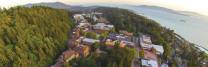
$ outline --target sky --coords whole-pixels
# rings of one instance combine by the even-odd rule
[[[121,4],[138,5],[153,5],[169,8],[177,10],[186,11],[190,11],[197,12],[201,14],[207,15],[208,17],[208,0],[0,0],[0,7],[6,7],[6,8],[19,5],[23,5],[28,3],[32,3],[47,2],[62,2],[68,4],[75,5],[79,5],[93,3],[104,3],[117,4]]]

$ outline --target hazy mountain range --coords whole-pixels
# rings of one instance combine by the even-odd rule
[[[65,9],[73,11],[76,10],[74,11],[81,10],[86,10],[93,9],[93,7],[77,6],[73,5],[74,6],[67,4],[66,4],[59,2],[44,2],[40,3],[30,3],[23,6],[29,7],[36,6],[46,6],[58,9]]]
[[[90,4],[76,5],[77,6],[73,5],[66,4],[59,2],[44,2],[40,3],[30,3],[23,6],[30,7],[36,5],[46,6],[54,8],[63,9],[78,10],[84,10],[91,9],[101,6],[115,7],[124,8],[126,7],[143,8],[157,10],[165,11],[168,12],[178,14],[189,16],[205,16],[200,14],[199,13],[186,11],[178,11],[162,7],[156,6],[142,5],[135,6],[133,5],[119,4],[121,5],[117,4],[118,5],[114,4]]]

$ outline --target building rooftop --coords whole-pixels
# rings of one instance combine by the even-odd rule
[[[95,24],[95,26],[105,26],[107,24],[103,23],[99,23]]]
[[[68,50],[64,52],[63,53],[63,60],[67,61],[65,60],[67,60],[74,55],[78,55],[78,53],[73,50]]]
[[[79,23],[78,27],[86,27],[90,26],[90,23],[82,22],[84,23]]]
[[[111,25],[108,25],[104,23],[98,23],[92,26],[94,27],[92,28],[96,29],[109,30],[113,28],[115,26]]]
[[[110,39],[117,40],[129,41],[130,42],[131,41],[131,37],[126,36],[121,34],[114,34],[110,33],[109,36]]]
[[[142,48],[147,49],[151,49],[152,47],[151,37],[150,37],[146,35],[142,35],[140,38],[140,44]]]
[[[142,64],[143,66],[152,67],[158,67],[158,65],[157,61],[153,60],[141,59]]]
[[[85,38],[81,41],[90,43],[101,42],[98,40],[89,38]]]
[[[110,23],[108,20],[102,17],[101,16],[98,20],[98,22],[103,23]]]
[[[74,14],[74,19],[83,19],[85,18],[81,15],[83,14]]]
[[[141,37],[141,41],[143,41],[143,42],[148,44],[152,44],[151,39],[152,38],[146,35],[142,35]]]
[[[119,32],[128,36],[133,36],[133,34],[134,33],[130,32],[124,30],[120,30]]]
[[[88,55],[89,53],[90,47],[85,45],[80,45],[76,47],[73,49],[81,55],[79,56],[84,56],[84,57]]]
[[[152,45],[152,46],[155,50],[161,54],[165,53],[164,52],[163,46],[157,45]]]

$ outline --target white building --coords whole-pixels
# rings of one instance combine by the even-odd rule
[[[101,42],[99,40],[88,38],[83,38],[83,40],[82,40],[84,44],[91,45],[97,42]]]
[[[142,35],[140,38],[140,44],[142,48],[146,49],[150,49],[154,48],[156,50],[156,54],[160,55],[164,53],[164,51],[163,46],[157,45],[152,44],[151,39],[150,37],[146,35]]]
[[[98,19],[96,16],[93,16],[93,20],[95,23]]]
[[[156,54],[160,55],[164,53],[164,51],[163,46],[157,45],[152,45],[152,49],[153,47],[156,51]]]
[[[78,22],[85,20],[84,16],[81,14],[76,14],[73,16],[77,23]]]
[[[129,46],[134,47],[135,45],[135,43],[127,41],[122,41],[120,42],[126,45],[124,46]]]
[[[93,29],[106,30],[110,30],[114,28],[114,26],[112,25],[107,25],[104,23],[98,23],[94,25],[93,24]]]
[[[142,48],[147,49],[151,49],[152,48],[151,44],[152,46],[151,38],[150,37],[146,35],[142,35],[140,38],[140,44]]]
[[[76,27],[83,28],[85,28],[90,26],[92,24],[88,23],[78,23],[80,24]]]

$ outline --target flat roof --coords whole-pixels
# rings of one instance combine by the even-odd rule
[[[156,51],[160,52],[161,53],[165,52],[164,51],[163,46],[157,45],[152,45],[153,48],[157,50]]]
[[[101,42],[99,40],[88,38],[84,38],[83,41],[92,43],[99,42]]]

